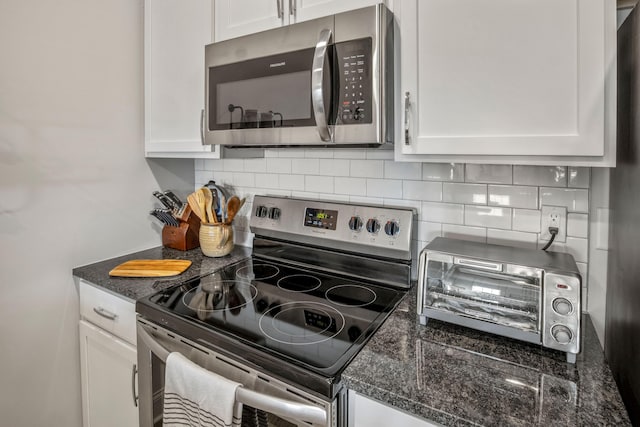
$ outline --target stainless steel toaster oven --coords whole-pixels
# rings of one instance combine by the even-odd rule
[[[580,350],[581,300],[581,278],[574,259],[570,254],[503,246],[438,237],[424,248],[419,258],[418,297],[417,310],[422,324],[426,325],[428,319],[432,318],[541,345],[545,347],[565,352],[569,363],[575,363],[576,355]]]

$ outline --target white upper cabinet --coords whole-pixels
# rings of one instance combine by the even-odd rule
[[[203,145],[201,138],[201,113],[204,107],[204,46],[212,42],[212,0],[145,0],[145,73],[145,151],[147,157],[219,158],[219,146]]]
[[[393,2],[401,40],[401,82],[397,87],[397,123],[396,160],[415,161],[439,161],[610,166],[615,162],[615,2],[608,0],[457,0],[404,0]]]
[[[220,41],[262,31],[269,29],[317,18],[333,14],[381,3],[381,0],[315,0],[215,0],[215,41]]]

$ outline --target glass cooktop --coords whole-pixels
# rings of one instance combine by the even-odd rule
[[[252,347],[325,375],[334,375],[342,370],[400,301],[406,290],[386,287],[254,257],[231,265],[221,270],[192,279],[139,301],[140,305],[147,307],[143,314],[149,315],[149,308],[162,314],[174,316],[205,329],[215,331]]]

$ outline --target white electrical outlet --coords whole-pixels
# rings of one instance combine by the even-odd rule
[[[552,206],[542,206],[541,219],[541,241],[550,241],[551,235],[549,231],[549,227],[558,227],[558,232],[554,241],[559,242],[566,242],[567,212],[566,207]]]

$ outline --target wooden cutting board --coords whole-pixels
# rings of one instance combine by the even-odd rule
[[[109,276],[126,277],[165,277],[178,275],[185,271],[193,263],[188,260],[130,260],[117,266],[109,272]]]

